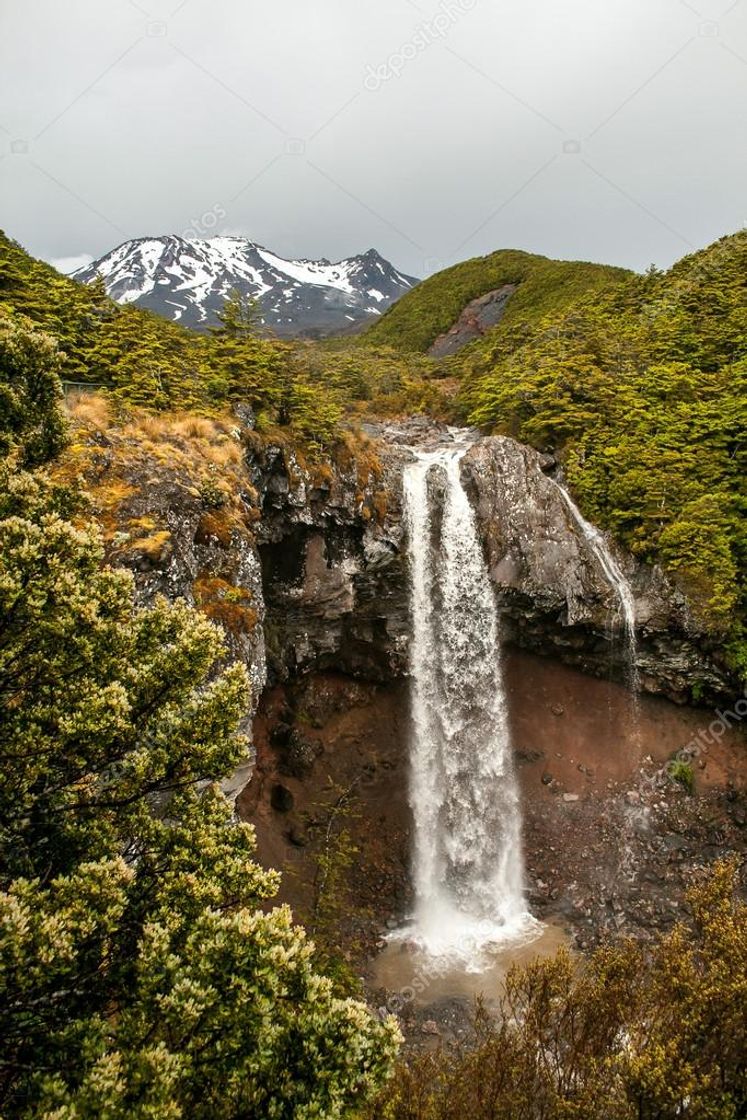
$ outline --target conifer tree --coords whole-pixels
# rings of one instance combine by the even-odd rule
[[[271,410],[278,405],[281,395],[281,368],[285,352],[280,346],[261,338],[257,333],[260,322],[258,306],[255,302],[233,290],[229,295],[219,316],[220,326],[211,329],[212,337],[209,349],[209,360],[212,371],[211,387],[213,395],[237,402],[246,402],[258,411]]]

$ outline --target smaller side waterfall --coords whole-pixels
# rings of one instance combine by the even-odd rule
[[[619,606],[619,616],[622,622],[626,648],[626,659],[629,685],[635,696],[640,688],[640,679],[637,664],[637,643],[635,625],[635,600],[630,585],[610,549],[602,533],[584,518],[568,492],[561,484],[556,484],[573,519],[588,543],[617,599]]]
[[[503,683],[497,611],[472,510],[460,478],[460,460],[465,450],[450,449],[421,454],[405,471],[404,490],[409,539],[413,633],[411,652],[412,691],[411,796],[415,828],[414,868],[415,910],[412,926],[403,932],[432,955],[457,958],[469,969],[481,969],[485,949],[534,933],[539,925],[528,915],[524,899],[519,792],[514,772]]]

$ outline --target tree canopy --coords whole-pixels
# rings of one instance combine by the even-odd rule
[[[12,411],[0,415],[4,455],[0,493],[0,1038],[0,1112],[4,1117],[55,1120],[200,1120],[295,1120],[342,1117],[376,1090],[389,1071],[398,1040],[394,1022],[375,1020],[361,1003],[336,996],[331,982],[316,971],[313,947],[285,907],[271,907],[279,877],[254,862],[254,828],[237,820],[219,785],[245,755],[246,745],[236,729],[248,703],[248,680],[243,666],[224,667],[220,633],[201,613],[161,599],[146,610],[135,605],[131,575],[106,568],[97,531],[70,519],[76,498],[17,468],[18,450],[34,446],[35,433],[61,421],[52,346],[29,330],[12,349],[40,366],[33,381],[23,361],[3,367],[10,389],[27,391],[34,419],[28,434]]]
[[[534,323],[523,319],[489,336],[453,361],[461,382],[460,407],[470,422],[512,435],[558,456],[587,517],[611,532],[643,560],[662,563],[688,597],[701,622],[725,643],[732,666],[747,673],[745,576],[747,572],[746,494],[747,350],[747,234],[739,233],[679,262],[668,272],[633,276],[609,290]]]

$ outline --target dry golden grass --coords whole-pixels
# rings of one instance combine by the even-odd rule
[[[243,460],[243,448],[234,435],[235,426],[228,417],[212,419],[183,413],[164,414],[134,413],[121,430],[122,439],[133,440],[165,463],[174,451],[187,453],[190,460],[200,459],[220,467],[238,466]]]
[[[252,595],[249,589],[238,587],[219,577],[212,577],[203,571],[198,577],[193,586],[196,606],[212,621],[221,624],[236,637],[251,633],[257,625],[258,615],[252,604]]]
[[[195,539],[198,544],[205,544],[215,541],[225,548],[229,548],[232,540],[233,517],[224,510],[205,512],[200,519],[197,527]]]
[[[104,431],[110,428],[113,422],[111,405],[105,396],[99,393],[85,393],[81,392],[69,395],[65,402],[67,412],[76,425],[93,430]]]
[[[370,482],[379,478],[382,472],[382,466],[373,440],[362,432],[354,431],[343,432],[342,438],[334,453],[334,459],[339,468],[345,471],[355,469],[358,485],[362,488],[366,488]]]
[[[147,556],[155,560],[160,558],[171,539],[171,533],[167,530],[161,530],[150,535],[140,537],[126,544],[124,550],[127,552],[137,552]]]
[[[134,532],[140,535],[146,535],[153,531],[156,527],[156,522],[153,517],[147,515],[130,519],[128,523],[128,530],[131,534]]]
[[[373,496],[373,507],[376,519],[379,523],[383,523],[386,517],[388,510],[388,494],[385,489],[376,490]]]
[[[303,472],[308,471],[311,486],[332,486],[337,469],[356,480],[356,499],[365,518],[382,520],[386,513],[386,496],[378,483],[382,472],[375,442],[358,431],[345,431],[330,458],[308,457],[286,429],[246,432],[239,440],[235,419],[227,414],[209,417],[185,413],[150,413],[133,408],[123,414],[101,394],[79,394],[70,398],[68,408],[72,423],[71,442],[53,470],[58,481],[81,487],[90,493],[92,514],[100,521],[106,541],[113,542],[119,533],[129,537],[128,545],[117,544],[117,550],[156,553],[168,543],[161,539],[162,516],[133,518],[129,499],[138,493],[143,494],[166,478],[178,481],[186,495],[200,500],[205,509],[197,530],[201,541],[229,548],[234,531],[245,532],[260,515],[257,496],[250,483],[245,466],[246,449],[260,453],[268,443],[279,443],[286,451],[286,461],[292,483],[301,482]],[[222,600],[215,609],[230,614]]]
[[[215,441],[216,435],[221,438],[225,438],[225,432],[217,421],[193,415],[175,416],[170,426],[171,433],[189,439],[197,439],[209,441]]]

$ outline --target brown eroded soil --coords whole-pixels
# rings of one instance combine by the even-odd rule
[[[648,938],[680,917],[691,871],[731,850],[747,850],[747,746],[740,726],[723,731],[712,711],[679,707],[666,700],[643,695],[635,706],[628,691],[618,684],[589,677],[549,659],[511,650],[505,654],[505,678],[523,809],[529,909],[572,947],[584,949],[617,932]],[[251,781],[238,800],[239,812],[256,825],[260,860],[284,872],[281,896],[312,926],[319,859],[342,828],[356,849],[344,876],[332,935],[342,955],[366,976],[372,1000],[384,1006],[405,981],[412,962],[397,960],[383,938],[406,916],[411,899],[408,870],[412,824],[407,795],[408,683],[375,685],[328,673],[310,675],[291,686],[279,686],[265,695],[256,722],[257,765]],[[425,1023],[446,1035],[464,1023],[464,1004],[476,993],[474,977],[461,984],[448,976],[399,1011],[406,1029],[419,1033]],[[694,764],[695,795],[670,778],[665,765],[681,747],[695,743],[700,749]],[[299,732],[306,753],[300,769],[282,744],[288,728]],[[485,981],[490,991],[502,964]]]

